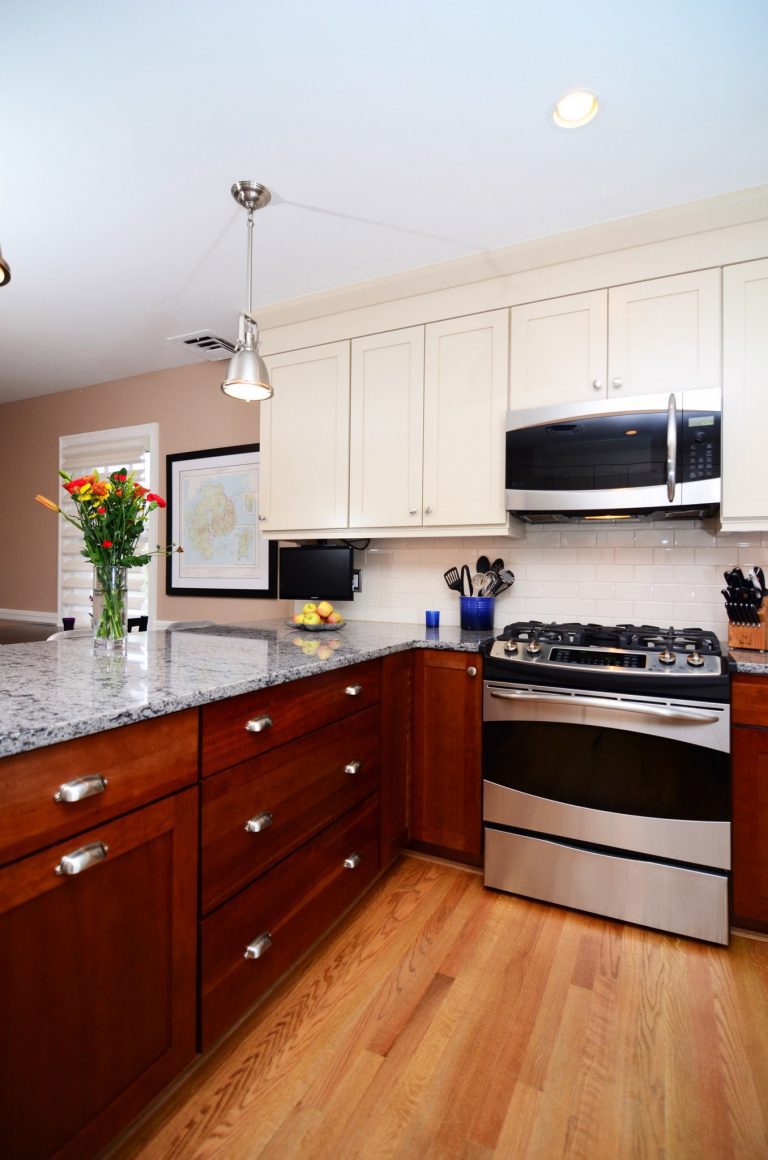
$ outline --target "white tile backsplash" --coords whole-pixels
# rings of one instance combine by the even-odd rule
[[[473,573],[477,556],[501,557],[517,576],[515,586],[496,600],[494,626],[497,631],[514,620],[530,618],[545,620],[594,620],[606,623],[628,622],[701,626],[726,639],[727,625],[720,590],[724,585],[722,571],[736,564],[744,568],[757,564],[768,571],[768,534],[710,536],[706,530],[688,525],[681,528],[648,526],[593,529],[577,527],[526,529],[526,539],[476,538],[373,540],[367,550],[355,552],[355,566],[363,570],[363,591],[351,602],[337,604],[346,618],[422,624],[426,608],[439,609],[444,625],[459,625],[459,596],[447,589],[442,574],[450,567],[468,563]]]

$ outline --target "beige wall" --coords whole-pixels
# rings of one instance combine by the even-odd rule
[[[0,609],[56,613],[57,601],[57,517],[33,501],[38,492],[58,500],[58,436],[152,421],[159,424],[160,469],[158,479],[160,494],[165,492],[165,455],[259,441],[259,408],[226,398],[219,389],[224,362],[195,364],[0,406],[0,485],[5,500],[0,508]],[[247,621],[284,615],[286,603],[261,599],[213,599],[165,596],[165,559],[159,558],[148,566],[157,569],[157,616],[159,620],[208,619],[219,621]],[[166,534],[162,515],[157,532],[162,543]]]

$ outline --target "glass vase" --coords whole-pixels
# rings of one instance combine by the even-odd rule
[[[127,626],[127,571],[124,567],[106,566],[94,566],[93,573],[92,623],[94,651],[111,653],[124,652],[126,648]]]

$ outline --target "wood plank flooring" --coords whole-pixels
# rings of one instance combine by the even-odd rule
[[[114,1160],[207,1158],[285,1160],[426,1160],[552,1160],[562,1157],[596,1160],[719,1160],[768,1158],[768,941],[736,936],[727,950],[485,891],[479,874],[430,861],[404,856],[355,911],[248,1020],[185,1080],[167,1101],[112,1153]]]

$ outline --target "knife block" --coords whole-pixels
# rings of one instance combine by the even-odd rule
[[[758,618],[760,623],[756,626],[740,626],[729,623],[728,630],[728,648],[749,649],[759,651],[768,651],[768,600],[764,600],[762,605],[757,611]]]

